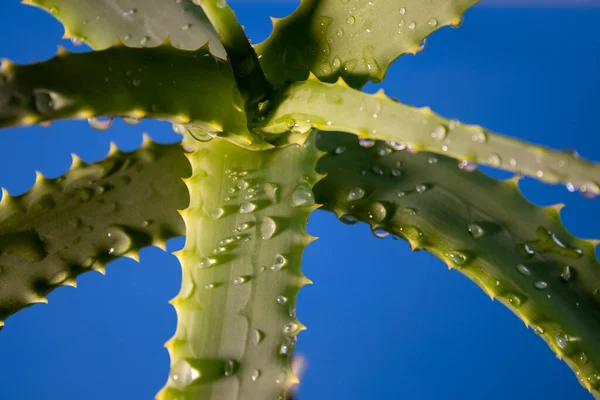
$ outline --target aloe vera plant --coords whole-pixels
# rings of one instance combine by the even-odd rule
[[[598,266],[594,242],[576,239],[561,226],[557,207],[542,208],[531,205],[519,194],[514,181],[497,182],[477,172],[468,172],[474,162],[498,166],[553,182],[564,182],[590,196],[597,192],[598,165],[563,153],[536,147],[438,117],[429,110],[406,107],[380,93],[371,96],[357,91],[368,79],[381,80],[390,61],[401,53],[415,51],[423,37],[444,24],[458,23],[460,14],[473,2],[439,1],[427,6],[414,4],[306,2],[291,18],[278,22],[272,38],[256,47],[256,57],[226,4],[172,2],[164,10],[149,2],[135,2],[109,18],[113,9],[96,2],[55,2],[44,6],[64,22],[69,33],[100,51],[86,54],[61,53],[48,62],[23,67],[3,61],[0,118],[3,125],[31,124],[61,118],[91,118],[92,125],[103,126],[97,116],[154,117],[175,122],[175,130],[185,135],[183,148],[148,143],[132,154],[113,149],[105,161],[83,166],[76,158],[70,171],[60,179],[38,178],[33,188],[23,196],[2,195],[2,318],[42,299],[54,287],[72,283],[79,273],[93,269],[102,271],[107,262],[121,255],[135,257],[138,249],[186,232],[186,247],[177,253],[183,268],[181,292],[173,301],[178,313],[178,328],[169,344],[172,372],[158,398],[279,398],[295,380],[289,368],[289,356],[302,325],[295,317],[295,292],[308,281],[298,269],[303,248],[313,239],[303,230],[309,214],[320,204],[346,222],[367,221],[377,236],[395,235],[408,241],[413,249],[424,248],[471,278],[489,294],[503,302],[535,330],[574,369],[583,385],[597,396]],[[135,24],[174,11],[179,3],[187,11],[170,33],[164,23],[145,36],[148,24]],[[390,31],[358,27],[355,21],[393,13],[401,21]],[[128,28],[139,32],[118,32],[125,17]],[[384,41],[368,34],[391,35],[394,40]],[[441,154],[405,151],[407,147]],[[343,135],[331,131],[345,131],[361,137]],[[99,14],[101,23],[88,16]],[[202,26],[207,35],[193,29]]]

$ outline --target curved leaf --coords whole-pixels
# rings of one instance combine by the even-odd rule
[[[259,140],[248,132],[243,100],[238,90],[230,65],[215,58],[205,49],[190,51],[177,49],[166,43],[157,47],[138,49],[117,45],[105,50],[85,53],[69,53],[60,49],[56,57],[44,62],[28,65],[16,65],[4,60],[0,69],[0,127],[14,125],[25,125],[62,118],[89,118],[99,116],[119,116],[166,119],[176,123],[186,123],[216,134],[223,134],[248,146]]]
[[[428,107],[418,108],[410,107],[384,95],[382,91],[372,95],[348,87],[341,79],[335,84],[323,83],[312,77],[308,81],[292,84],[282,92],[280,101],[261,129],[267,133],[275,135],[292,131],[302,137],[311,127],[326,131],[341,131],[353,133],[361,138],[394,141],[398,147],[408,146],[414,150],[434,152],[454,157],[463,161],[487,165],[528,175],[549,183],[569,183],[591,198],[600,193],[600,164],[583,159],[571,153],[556,151],[519,140],[493,133],[479,126],[463,124],[455,120],[448,120],[434,113]]]
[[[402,54],[418,52],[424,38],[441,27],[460,24],[462,13],[479,0],[404,0],[400,2],[381,0],[302,0],[298,9],[290,16],[274,22],[274,31],[268,39],[256,47],[266,74],[271,83],[279,88],[285,81],[298,81],[306,79],[310,71],[322,80],[332,82],[341,76],[353,87],[361,87],[369,80],[378,82],[382,80],[390,63]]]
[[[178,49],[195,50],[208,43],[212,54],[225,60],[226,54],[217,34],[200,7],[191,0],[103,0],[23,0],[24,3],[42,8],[49,12],[63,23],[65,28],[65,38],[71,38],[88,43],[93,49],[104,49],[113,45],[118,38],[129,47],[137,47],[156,46],[168,38]]]
[[[178,317],[176,334],[166,345],[171,357],[171,373],[166,386],[158,395],[158,400],[185,399],[282,399],[286,389],[297,380],[290,368],[289,357],[295,344],[297,333],[304,329],[296,317],[295,307],[297,290],[309,282],[301,273],[300,264],[303,248],[313,240],[304,229],[310,212],[316,208],[311,187],[320,178],[313,172],[318,153],[313,147],[305,148],[297,145],[260,152],[245,150],[219,139],[204,143],[185,143],[197,147],[188,155],[193,169],[192,177],[185,180],[191,195],[189,208],[182,212],[187,228],[186,248],[176,254],[181,261],[183,278],[181,291],[173,301]]]
[[[386,143],[378,142],[367,148],[360,146],[355,136],[337,133],[319,135],[317,147],[329,153],[317,165],[327,176],[315,186],[315,198],[346,223],[368,222],[377,237],[395,236],[407,239],[414,250],[425,249],[471,279],[493,298],[498,298],[548,343],[551,349],[575,371],[581,384],[596,396],[600,396],[600,263],[596,256],[596,245],[600,242],[577,239],[566,230],[560,221],[559,212],[563,205],[539,207],[526,200],[519,191],[517,180],[497,181],[477,171],[468,172],[458,167],[456,160],[444,156],[393,150]]]
[[[176,210],[188,205],[187,189],[180,179],[189,175],[189,166],[180,145],[158,145],[147,142],[139,149],[130,153],[123,153],[114,148],[105,160],[91,164],[85,164],[75,157],[70,170],[58,179],[47,179],[38,174],[35,185],[25,194],[13,198],[4,190],[0,204],[0,326],[4,319],[22,308],[40,302],[46,302],[44,296],[55,288],[64,285],[75,286],[75,278],[81,273],[92,270],[103,272],[107,263],[121,256],[136,258],[139,248],[151,245],[163,247],[166,239],[184,234],[184,224]]]

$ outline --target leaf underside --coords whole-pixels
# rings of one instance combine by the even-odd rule
[[[103,272],[107,263],[123,255],[136,259],[139,248],[152,245],[164,247],[166,239],[184,234],[184,223],[176,210],[188,206],[187,189],[180,179],[190,174],[189,164],[183,155],[180,145],[161,145],[146,143],[139,149],[128,154],[114,149],[105,160],[88,165],[75,158],[69,172],[56,179],[47,179],[39,175],[34,186],[25,194],[13,197],[4,192],[0,204],[0,322],[20,309],[39,302],[46,302],[44,296],[52,290],[62,285],[75,286],[75,277],[84,272],[94,270]]]
[[[394,141],[399,147],[408,146],[414,150],[427,151],[443,154],[468,162],[487,165],[529,175],[546,182],[555,183],[560,182],[569,183],[591,197],[600,194],[600,163],[594,163],[567,152],[561,152],[490,132],[479,126],[463,124],[454,120],[447,120],[434,113],[428,107],[420,108],[410,107],[384,95],[382,91],[372,95],[350,88],[341,79],[332,84],[322,82],[312,77],[305,81],[292,84],[281,93],[276,108],[261,129],[268,134],[278,135],[291,130],[301,134],[308,132],[310,128],[317,128],[321,130],[350,132],[363,138]]]
[[[288,17],[275,21],[272,35],[264,42],[255,46],[268,79],[279,88],[287,81],[298,81],[306,79],[310,71],[323,81],[333,82],[341,75],[352,87],[360,87],[370,80],[376,82],[381,81],[392,61],[402,54],[417,52],[421,43],[429,34],[443,26],[460,24],[462,14],[479,0],[404,0],[400,2],[380,0],[302,0],[297,10]]]
[[[169,120],[174,122],[196,124],[215,132],[227,131],[232,134],[238,134],[249,142],[243,100],[237,88],[230,65],[215,58],[205,49],[191,51],[175,49],[168,42],[157,47],[138,49],[117,45],[105,50],[85,53],[68,53],[60,50],[56,57],[44,62],[28,65],[17,65],[4,61],[0,70],[0,126],[23,125],[63,118],[88,118],[98,116],[126,116],[134,118],[150,117]]]
[[[27,0],[23,2],[46,10],[62,22],[65,28],[65,38],[72,38],[88,43],[93,49],[105,49],[113,45],[118,37],[129,47],[157,46],[169,37],[175,47],[188,50],[197,50],[208,42],[212,54],[222,59],[226,58],[225,51],[215,31],[201,8],[190,0]]]
[[[166,345],[171,357],[171,372],[166,386],[158,395],[158,400],[185,399],[282,399],[287,388],[298,381],[290,369],[289,357],[294,347],[297,333],[304,328],[296,318],[295,306],[298,289],[309,282],[301,273],[300,264],[303,248],[314,239],[304,231],[309,213],[316,208],[311,188],[319,178],[313,171],[318,153],[313,147],[289,146],[285,148],[260,152],[246,150],[218,138],[206,143],[187,141],[186,146],[194,145],[196,150],[188,155],[193,169],[192,177],[185,180],[190,192],[190,207],[182,212],[187,228],[186,247],[176,254],[182,265],[182,289],[172,303],[176,308],[178,319],[176,334]]]
[[[413,249],[425,249],[471,279],[493,298],[499,299],[547,342],[551,349],[575,371],[580,383],[598,397],[600,386],[600,265],[596,256],[596,242],[574,238],[562,225],[559,214],[561,206],[539,207],[526,200],[518,190],[518,180],[497,181],[478,171],[468,172],[459,168],[455,159],[424,152],[413,154],[407,151],[395,151],[382,141],[369,148],[362,147],[355,136],[324,131],[317,139],[318,148],[329,153],[318,162],[317,170],[328,175],[314,187],[316,200],[346,223],[366,222],[370,224],[376,237],[385,237],[390,234],[409,241]]]

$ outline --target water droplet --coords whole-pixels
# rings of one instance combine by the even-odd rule
[[[344,33],[343,29],[342,28],[338,28],[337,32],[336,30],[336,35],[339,37],[343,37]]]
[[[399,12],[401,15],[405,15],[406,13],[406,9],[405,7],[401,7],[399,10]]]
[[[256,205],[254,203],[250,202],[245,202],[240,205],[239,212],[242,214],[246,214],[251,213],[256,209]]]
[[[261,343],[265,336],[263,332],[257,329],[254,329],[251,334],[252,338],[252,342],[256,345],[260,344]]]
[[[569,282],[572,276],[572,272],[571,267],[567,265],[568,266],[564,266],[561,272],[561,278],[565,281]]]
[[[428,160],[428,164],[436,164],[438,163],[438,159],[435,157],[430,157]]]
[[[417,193],[421,194],[425,192],[429,187],[428,185],[424,184],[418,184],[415,189],[416,189]]]
[[[276,256],[274,262],[270,269],[276,271],[278,271],[284,268],[284,267],[287,263],[287,260],[283,255],[279,254],[277,255]]]
[[[351,16],[349,16],[346,21],[348,25],[354,25],[355,21],[355,17]]]
[[[375,237],[380,238],[384,238],[388,236],[389,236],[390,233],[388,231],[381,227],[377,227],[373,226],[372,228],[372,232]]]
[[[300,184],[294,191],[292,194],[292,205],[295,207],[301,207],[310,206],[314,205],[314,196],[312,191],[308,185],[304,184]]]
[[[455,264],[460,266],[466,264],[468,260],[468,257],[463,253],[459,251],[451,251],[446,253],[446,257],[448,257]]]
[[[271,238],[274,234],[276,230],[276,224],[274,220],[272,218],[267,216],[268,217],[264,217],[261,226],[261,236],[263,240],[267,240]]]
[[[344,223],[345,224],[351,225],[355,224],[359,221],[358,218],[350,214],[344,214],[339,217],[340,221]]]
[[[509,294],[507,297],[508,300],[511,305],[516,308],[520,307],[522,305],[522,301],[520,297],[512,294]]]
[[[189,23],[185,24],[181,27],[181,30],[186,31],[188,30],[193,26]]]
[[[374,146],[375,145],[375,141],[371,139],[359,139],[359,145],[364,148],[370,148]]]
[[[477,164],[475,163],[470,162],[466,160],[461,160],[458,165],[459,169],[463,170],[466,172],[472,172],[476,170],[477,168]]]
[[[516,267],[519,273],[520,273],[525,276],[529,276],[531,275],[531,271],[525,266],[522,264],[518,264]]]
[[[251,277],[247,276],[238,276],[233,279],[233,283],[236,285],[241,285],[249,281]]]
[[[392,150],[397,151],[401,151],[406,149],[406,145],[403,143],[402,143],[395,141],[386,141],[386,143]],[[399,168],[401,165],[401,162],[399,161],[396,163],[400,163],[400,165],[397,165]]]
[[[545,333],[545,332],[544,328],[543,328],[539,326],[534,326],[536,327],[533,327],[534,332],[539,335],[541,335]]]
[[[534,283],[534,287],[538,289],[543,290],[547,288],[548,286],[547,282],[543,281],[537,281],[535,282]]]
[[[481,131],[477,131],[472,134],[472,141],[478,143],[486,143],[487,141],[487,135],[485,132]]]
[[[251,380],[254,382],[256,382],[259,378],[261,375],[261,371],[257,369],[254,369],[251,375]]]
[[[494,154],[489,155],[487,159],[487,163],[492,166],[498,167],[499,166],[502,164],[502,160],[500,156],[496,153],[492,153]]]
[[[236,364],[235,361],[231,360],[226,360],[224,364],[223,373],[224,376],[227,377],[233,375],[233,374],[235,371]]]
[[[414,30],[415,29],[417,25],[415,21],[411,21],[408,26],[408,27],[410,30]]]
[[[478,239],[484,236],[485,232],[483,228],[480,226],[476,224],[468,224],[468,229],[471,235],[474,239]]]
[[[433,18],[434,19],[430,19],[428,23],[431,27],[437,27],[438,23],[437,19]]]
[[[387,156],[387,155],[391,154],[393,150],[389,147],[386,146],[381,148],[377,151],[377,155],[381,157]]]
[[[345,146],[337,146],[335,150],[335,154],[338,155],[339,155],[345,152],[346,148]]]
[[[149,42],[150,38],[147,36],[143,36],[140,41],[140,44],[143,46],[147,44]]]
[[[277,296],[276,299],[277,303],[281,304],[282,305],[286,304],[288,300],[286,296],[280,295],[281,296]]]
[[[216,264],[216,259],[208,257],[204,257],[200,259],[199,263],[199,267],[202,268],[206,268],[210,267],[215,264]]]
[[[225,212],[223,208],[219,207],[214,210],[213,211],[211,214],[212,219],[217,220],[221,218],[224,214]]]
[[[431,137],[436,140],[441,141],[445,139],[447,134],[447,128],[443,125],[438,125],[431,133]]]
[[[134,15],[137,11],[137,9],[133,8],[132,8],[128,10],[123,12],[122,15],[126,17],[129,17]]]
[[[295,334],[298,329],[298,325],[297,324],[293,322],[288,322],[290,323],[285,324],[283,329],[283,333],[287,335],[291,335]]]
[[[563,332],[559,331],[556,334],[556,342],[559,348],[564,349],[562,350],[566,349],[569,343],[570,339],[568,335]]]
[[[201,371],[194,368],[185,360],[179,360],[171,369],[170,374],[170,378],[171,382],[174,386],[178,388],[183,389],[202,376]]]
[[[112,117],[107,119],[93,118],[88,118],[88,122],[91,127],[97,130],[103,131],[109,129],[111,126],[113,122],[113,118]]]
[[[385,219],[387,215],[387,211],[385,207],[382,203],[378,202],[374,202],[369,205],[367,211],[367,217],[369,221],[377,222],[381,222]]]
[[[535,254],[535,253],[527,243],[518,244],[516,247],[516,251],[518,255],[525,259],[531,259]]]
[[[402,172],[400,170],[396,169],[392,169],[390,172],[391,175],[395,177],[398,177],[402,175]]]
[[[384,175],[384,172],[381,166],[377,165],[373,165],[371,169],[376,175],[380,175],[380,176]]]

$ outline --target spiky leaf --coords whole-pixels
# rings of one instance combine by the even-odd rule
[[[416,53],[425,37],[441,27],[460,23],[462,13],[479,0],[405,0],[401,2],[380,0],[303,0],[297,10],[290,16],[281,20],[275,20],[273,33],[267,40],[257,46],[266,75],[273,84],[280,86],[287,80],[296,81],[305,80],[310,71],[320,79],[331,82],[342,76],[352,87],[360,87],[369,80],[377,82],[382,80],[390,63],[403,53]]]
[[[95,49],[104,49],[113,45],[117,39],[121,39],[128,47],[156,46],[169,37],[177,48],[195,50],[209,42],[211,53],[225,60],[225,52],[215,31],[201,8],[191,0],[120,0],[116,2],[112,0],[24,0],[26,4],[34,5],[46,10],[62,22],[65,27],[65,37],[85,42]]]
[[[178,315],[178,324],[175,336],[166,344],[171,356],[171,373],[167,385],[158,396],[159,400],[190,399],[279,399],[296,379],[290,369],[289,358],[294,346],[297,333],[304,328],[296,318],[295,306],[298,289],[309,282],[302,274],[300,264],[303,248],[314,239],[306,233],[305,226],[310,212],[316,208],[311,188],[318,179],[314,167],[318,153],[314,146],[302,147],[297,145],[262,152],[248,151],[218,138],[206,143],[195,143],[196,149],[189,157],[194,172],[186,182],[190,191],[190,207],[182,212],[187,228],[186,248],[176,254],[181,261],[183,281],[180,293],[173,301]]]
[[[368,222],[378,238],[393,235],[409,240],[412,249],[425,249],[470,278],[493,298],[497,298],[539,334],[548,344],[576,373],[580,382],[597,397],[600,393],[600,268],[595,249],[598,242],[574,238],[561,223],[559,212],[561,206],[539,207],[526,200],[518,189],[517,180],[497,181],[478,171],[469,172],[459,168],[457,160],[428,153],[413,154],[406,151],[394,151],[382,141],[369,148],[360,146],[355,136],[337,133],[323,133],[318,140],[318,147],[330,153],[320,160],[317,168],[328,175],[315,186],[316,199],[347,223]]]
[[[136,151],[127,154],[114,149],[105,160],[88,165],[75,158],[71,169],[58,179],[46,179],[40,173],[34,186],[25,194],[14,197],[4,191],[0,204],[0,322],[23,307],[45,301],[44,296],[59,285],[75,285],[75,277],[84,272],[94,270],[103,272],[107,263],[123,255],[135,258],[140,247],[155,245],[163,247],[166,239],[184,234],[184,224],[176,210],[187,207],[188,201],[187,189],[180,179],[189,175],[189,165],[179,145],[157,145],[148,142]]]
[[[166,43],[154,48],[136,49],[118,45],[102,51],[83,53],[69,53],[61,49],[56,57],[44,62],[28,65],[15,65],[5,60],[0,69],[0,126],[23,125],[63,118],[89,118],[99,116],[126,116],[136,118],[158,118],[197,127],[204,134],[222,134],[247,146],[259,140],[248,133],[243,100],[238,90],[230,65],[214,57],[205,48],[195,51],[179,50]]]
[[[314,128],[326,131],[341,131],[353,133],[361,138],[394,141],[398,147],[407,146],[415,150],[424,150],[448,155],[466,162],[488,165],[525,174],[547,182],[569,182],[587,195],[593,196],[600,193],[600,164],[591,162],[571,153],[556,151],[519,140],[490,132],[479,126],[463,124],[457,121],[446,119],[434,113],[428,107],[418,108],[410,107],[384,95],[381,91],[374,96],[348,87],[341,79],[334,84],[323,83],[312,77],[306,81],[293,84],[282,92],[280,101],[262,130],[275,135],[292,131],[300,134]]]

